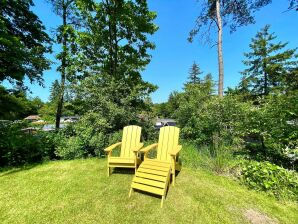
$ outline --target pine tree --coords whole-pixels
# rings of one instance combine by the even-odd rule
[[[201,39],[205,42],[211,42],[210,37],[213,29],[217,32],[217,42],[213,45],[217,45],[218,59],[218,94],[221,98],[223,96],[224,80],[223,46],[222,40],[223,32],[223,27],[229,25],[231,32],[235,31],[237,27],[244,26],[254,23],[253,13],[271,2],[271,0],[243,0],[239,1],[231,0],[198,0],[201,4],[201,10],[198,17],[197,16],[195,27],[191,31],[188,39],[191,43],[197,34],[201,34]]]
[[[52,84],[52,86],[50,88],[50,95],[49,100],[52,104],[53,103],[57,104],[58,99],[59,101],[60,88],[60,84],[58,80],[55,80]]]
[[[253,95],[260,95],[258,96],[268,95],[273,88],[286,88],[287,84],[288,76],[291,75],[294,68],[297,68],[297,61],[295,61],[295,53],[296,49],[292,49],[284,50],[288,43],[281,43],[283,42],[273,43],[276,38],[275,34],[269,32],[270,25],[267,25],[252,39],[252,43],[248,46],[250,46],[251,52],[243,54],[248,59],[242,62],[248,67],[242,72],[243,76],[243,80],[251,91]]]
[[[200,77],[199,79],[199,75],[203,74],[202,73],[201,70],[199,66],[196,62],[193,62],[193,63],[189,71],[188,81],[187,83],[197,84],[201,82]]]

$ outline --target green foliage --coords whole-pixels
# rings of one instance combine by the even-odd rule
[[[148,35],[152,35],[159,28],[152,22],[156,17],[156,13],[149,11],[147,1],[127,1],[123,0],[115,1],[108,0],[99,2],[91,1],[92,7],[81,7],[81,12],[86,21],[85,25],[86,29],[79,34],[78,41],[80,49],[79,68],[84,71],[84,75],[91,75],[99,71],[104,73],[115,79],[125,79],[132,84],[145,82],[141,80],[140,72],[150,61],[149,49],[154,49],[154,44],[148,40]],[[90,52],[89,48],[97,50]]]
[[[183,148],[181,152],[181,158],[183,165],[194,168],[201,168],[217,173],[217,174],[228,173],[232,167],[235,163],[235,160],[233,158],[233,151],[231,147],[224,146],[222,145],[216,148],[211,146],[197,146],[194,144],[187,142],[182,142]]]
[[[188,79],[188,83],[197,84],[195,83],[200,83],[201,81],[199,75],[200,75],[204,72],[201,72],[201,70],[199,66],[196,62],[193,62],[193,63],[190,69]]]
[[[296,0],[289,0],[290,2],[290,6],[289,4],[288,10],[294,10],[298,11],[298,1]]]
[[[234,161],[233,160],[232,155],[233,153],[231,147],[221,145],[217,147],[215,147],[203,148],[200,153],[200,154],[202,158],[202,166],[210,170],[219,174],[221,173],[225,173],[229,172],[229,170]]]
[[[212,91],[212,81],[200,84],[189,84],[185,86],[185,91],[179,94],[178,106],[174,114],[174,116],[177,120],[181,130],[182,137],[191,141],[198,145],[210,145],[217,147],[222,144],[225,145],[225,144],[237,146],[241,144],[241,132],[243,122],[246,118],[246,112],[251,104],[247,103],[243,103],[235,97],[231,97],[227,96],[223,98],[219,98],[215,96],[211,95]]]
[[[298,109],[297,100],[298,92],[294,91],[287,94],[282,94],[278,93],[274,95],[271,95],[259,101],[260,106],[252,106],[247,112],[247,118],[244,122],[243,136],[246,136],[248,150],[249,149],[253,157],[257,155],[256,159],[261,160],[263,159],[272,161],[276,164],[282,165],[292,169],[297,169],[297,157],[293,157],[286,153],[285,149],[295,150],[298,146],[297,119]]]
[[[15,81],[19,84],[23,84],[24,77],[27,77],[31,82],[36,81],[41,85],[43,81],[42,76],[43,71],[49,68],[50,64],[49,60],[45,58],[45,54],[51,52],[51,48],[50,47],[51,41],[48,35],[45,31],[45,28],[39,18],[29,9],[34,5],[32,0],[21,0],[17,1],[13,0],[3,0],[0,5],[0,52],[1,56],[0,63],[0,81],[7,80],[11,82]]]
[[[86,154],[84,150],[83,151],[84,144],[81,139],[77,136],[71,136],[67,138],[65,138],[58,144],[57,148],[56,152],[55,150],[57,156],[67,160],[70,159],[83,158]]]
[[[223,22],[222,20],[224,26],[230,26],[230,32],[234,32],[237,28],[242,26],[246,26],[255,22],[253,15],[253,13],[257,11],[262,7],[270,3],[272,0],[255,0],[253,1],[249,0],[245,0],[241,1],[241,4],[237,4],[237,7],[235,7],[235,1],[231,0],[227,0],[223,1],[219,1],[220,6],[221,8],[220,12]],[[194,38],[197,34],[201,34],[203,41],[210,43],[210,39],[211,29],[217,29],[216,22],[215,17],[216,19],[216,0],[201,0],[201,9],[198,17],[197,17],[195,26],[190,32],[188,40],[192,42]]]
[[[195,145],[185,141],[184,141],[180,143],[183,147],[179,156],[182,162],[183,166],[185,166],[193,168],[197,168],[201,167],[202,161],[203,163],[202,158],[199,153],[198,147]]]
[[[28,127],[26,122],[18,121],[13,122],[9,121],[0,121],[0,152],[1,150],[0,159],[0,166],[14,166],[21,165],[26,163],[30,163],[39,162],[45,159],[54,159],[53,150],[54,150],[51,138],[51,136],[48,137],[46,133],[42,133],[32,134],[26,133],[23,129]]]
[[[69,159],[82,158],[92,156],[100,156],[104,154],[103,149],[108,146],[111,141],[115,140],[119,140],[119,134],[110,132],[109,126],[106,120],[98,113],[90,112],[81,117],[79,121],[73,125],[69,125],[64,129],[60,130],[58,135],[59,143],[57,140],[57,148],[55,153],[59,157],[65,159]]]
[[[290,198],[298,200],[298,177],[297,173],[293,171],[289,171],[286,169],[280,167],[269,162],[260,162],[250,161],[242,164],[242,181],[248,186],[253,189],[260,191],[265,191],[273,195],[278,198]]]
[[[245,215],[250,211],[254,211],[253,215],[266,223],[295,224],[298,218],[297,203],[288,201],[280,202],[264,194],[250,190],[227,177],[215,175],[202,169],[192,169],[183,165],[183,170],[177,177],[177,183],[175,187],[170,186],[164,209],[160,209],[160,198],[137,193],[128,199],[127,195],[134,174],[124,172],[113,174],[110,178],[106,178],[107,163],[105,159],[93,159],[48,162],[44,164],[16,169],[16,168],[0,171],[0,223],[18,224],[23,223],[69,223],[70,221],[84,223],[157,223],[161,222],[174,224],[189,223],[211,223],[230,224],[249,223]]]
[[[13,120],[22,119],[29,115],[36,114],[38,114],[39,109],[43,106],[44,103],[37,97],[33,98],[28,98],[26,95],[25,91],[16,89],[12,90],[7,90],[2,86],[0,86],[0,119],[7,120]]]
[[[55,80],[50,88],[50,94],[49,101],[42,106],[38,111],[38,114],[42,116],[43,120],[45,120],[49,122],[54,122],[57,111],[58,101],[59,103],[60,85],[58,81],[59,80]],[[76,103],[72,98],[70,95],[71,95],[73,91],[72,91],[70,87],[66,87],[65,89],[64,100],[63,99],[64,103],[62,110],[62,114],[65,116],[77,115],[78,111],[78,109]]]
[[[252,43],[250,44],[251,52],[244,54],[247,59],[244,63],[248,68],[243,71],[244,79],[241,83],[245,82],[246,88],[250,91],[252,95],[260,96],[264,95],[268,95],[273,89],[280,89],[284,90],[289,87],[298,86],[297,71],[298,61],[295,55],[296,49],[291,49],[283,50],[287,45],[289,43],[273,43],[276,38],[275,34],[269,32],[270,25],[267,25],[252,39]]]
[[[154,104],[153,108],[153,112],[157,117],[168,118],[172,118],[174,115],[174,113],[179,106],[179,95],[181,94],[176,91],[172,91],[174,92],[170,93],[169,97],[167,102],[158,104]]]

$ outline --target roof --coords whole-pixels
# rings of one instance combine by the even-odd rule
[[[172,122],[177,122],[173,119],[167,118],[157,118],[156,121],[157,123],[161,122],[165,123]]]
[[[79,116],[62,116],[61,119],[79,119]]]
[[[51,131],[55,130],[55,124],[47,124],[43,126],[42,130],[45,131]],[[67,126],[64,124],[60,124],[60,128],[63,128]]]
[[[41,117],[37,115],[31,115],[27,117],[26,116],[25,120],[37,120],[41,119]]]

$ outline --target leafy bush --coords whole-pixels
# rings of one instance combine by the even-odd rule
[[[248,186],[253,189],[260,191],[264,191],[269,193],[273,195],[277,198],[290,198],[298,200],[298,176],[296,172],[285,169],[269,162],[246,161],[241,165],[242,169],[241,174],[241,180]]]
[[[80,138],[76,136],[71,136],[63,141],[59,144],[56,151],[56,155],[64,159],[69,159],[82,158],[85,154],[83,147],[84,145]]]
[[[27,163],[32,163],[41,161],[45,159],[52,159],[54,156],[53,152],[54,150],[53,144],[51,136],[48,136],[48,133],[42,133],[38,132],[33,134],[27,133],[24,129],[28,127],[27,123],[23,121],[0,121],[0,166],[14,166],[21,165]]]
[[[247,112],[247,119],[243,120],[243,126],[242,135],[246,137],[246,147],[250,152],[252,158],[260,161],[267,160],[284,167],[298,169],[298,160],[293,157],[289,151],[295,151],[298,147],[298,133],[297,122],[298,106],[297,102],[298,92],[292,92],[286,95],[277,93],[273,95],[270,95],[255,102],[256,105],[251,107]]]
[[[114,130],[115,127],[111,127],[108,121],[99,113],[92,112],[88,112],[80,118],[80,119],[77,123],[70,125],[63,129],[58,132],[56,139],[57,145],[55,153],[59,158],[66,159],[83,158],[85,157],[96,156],[100,157],[105,154],[103,150],[107,146],[117,142],[121,141],[122,135],[122,126],[120,130]],[[143,120],[139,125],[143,127],[142,132],[143,138],[147,140],[153,132],[154,127],[148,120]],[[131,121],[134,125],[136,122]]]
[[[250,107],[250,103],[245,103],[236,97],[232,96],[226,96],[223,98],[211,95],[212,90],[212,86],[209,82],[201,84],[189,84],[185,86],[185,92],[179,94],[178,101],[178,107],[174,113],[175,118],[176,118],[181,129],[181,136],[185,139],[191,141],[197,145],[211,145],[211,147],[217,147],[220,145],[233,145],[234,148],[241,148],[243,144],[242,135],[244,127],[243,122],[247,119],[246,112]]]

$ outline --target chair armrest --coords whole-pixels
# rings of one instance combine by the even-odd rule
[[[144,148],[139,151],[142,152],[146,153],[150,150],[157,147],[158,145],[158,143],[153,143],[155,144],[152,144],[148,146],[147,146]]]
[[[144,143],[139,143],[138,146],[137,146],[131,150],[134,152],[137,152],[143,147]]]
[[[182,147],[182,145],[178,145],[177,147],[170,152],[168,153],[172,156],[176,156],[180,151]]]
[[[105,152],[110,152],[118,146],[122,145],[121,144],[121,142],[117,142],[119,143],[116,143],[104,149]]]

